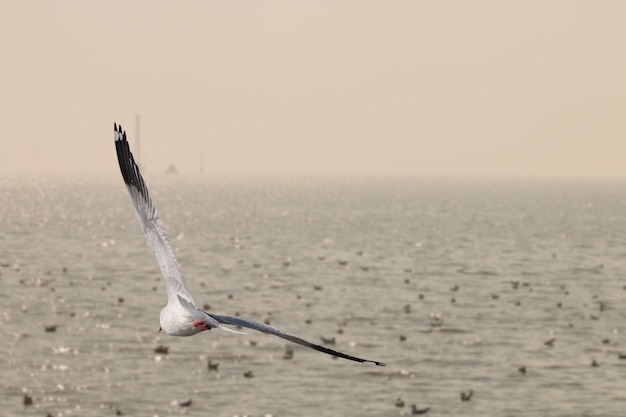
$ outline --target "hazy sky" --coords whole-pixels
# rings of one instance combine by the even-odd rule
[[[206,173],[294,173],[530,176],[626,176],[626,1],[259,1],[0,1],[0,123],[0,171],[118,171],[112,132],[114,121],[122,124],[134,141],[136,113],[141,115],[141,159],[148,172],[161,172],[174,163],[180,171],[199,172],[202,155]]]

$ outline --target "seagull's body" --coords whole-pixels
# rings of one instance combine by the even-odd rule
[[[197,308],[192,296],[184,280],[181,268],[174,253],[173,247],[155,208],[153,204],[142,176],[130,150],[126,135],[121,126],[114,124],[114,136],[118,160],[121,172],[135,210],[136,217],[154,252],[165,282],[168,298],[167,304],[160,312],[160,330],[169,335],[176,336],[191,336],[206,330],[218,328],[234,332],[223,325],[233,325],[252,329],[277,336],[297,344],[320,351],[327,354],[363,363],[371,363],[381,366],[386,366],[380,362],[359,358],[329,349],[288,334],[280,330],[268,325],[236,317],[209,314]]]

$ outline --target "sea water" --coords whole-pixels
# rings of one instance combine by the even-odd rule
[[[387,367],[366,366],[293,345],[293,358],[284,359],[289,342],[249,330],[243,336],[214,329],[186,339],[159,334],[159,313],[166,301],[165,288],[152,252],[136,220],[127,193],[119,174],[0,176],[0,416],[194,415],[199,416],[394,416],[410,414],[410,406],[429,407],[431,416],[623,416],[626,409],[626,360],[619,357],[626,352],[626,183],[617,181],[517,180],[477,180],[281,177],[274,178],[146,175],[155,204],[169,234],[196,304],[207,311],[267,322],[287,332],[349,354],[388,363]],[[471,401],[460,401],[460,392],[473,390]],[[208,370],[207,361],[220,364],[217,370]],[[169,353],[154,353],[161,344]]]

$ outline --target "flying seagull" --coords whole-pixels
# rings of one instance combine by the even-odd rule
[[[135,210],[136,217],[154,252],[165,282],[168,298],[167,304],[160,312],[160,331],[173,336],[191,336],[214,327],[233,332],[240,333],[223,326],[230,325],[256,330],[266,334],[274,335],[300,345],[337,357],[363,363],[372,363],[379,366],[387,366],[381,362],[359,358],[321,346],[291,335],[271,326],[237,317],[210,314],[198,309],[184,280],[181,268],[176,258],[172,244],[158,215],[138,166],[135,162],[122,126],[114,124],[114,138],[120,170]]]

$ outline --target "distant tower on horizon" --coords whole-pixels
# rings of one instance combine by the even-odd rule
[[[140,168],[143,169],[143,165],[141,161],[141,154],[140,133],[140,116],[139,114],[135,114],[136,129],[135,138],[135,149],[136,161],[135,161]]]

